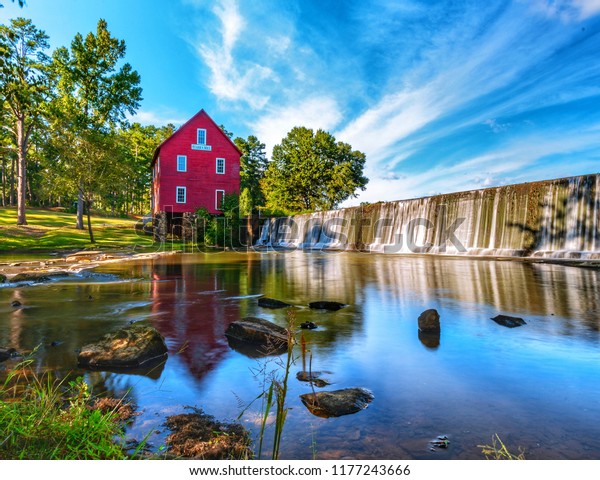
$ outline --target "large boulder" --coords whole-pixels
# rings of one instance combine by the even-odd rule
[[[500,325],[510,328],[513,328],[521,326],[526,325],[526,323],[522,318],[509,316],[505,315],[497,315],[496,317],[490,318],[495,322]]]
[[[83,346],[78,356],[79,366],[97,368],[137,368],[166,358],[168,350],[163,337],[154,327],[141,324],[133,324],[105,336],[97,342]]]
[[[421,314],[418,318],[418,327],[419,331],[429,333],[440,332],[440,316],[436,309],[429,309],[421,313]]]
[[[312,309],[326,310],[331,311],[336,311],[348,305],[339,302],[331,301],[317,301],[309,303],[309,307]]]
[[[282,301],[266,297],[262,297],[258,299],[258,305],[261,307],[265,308],[276,309],[283,308],[291,306],[291,305]]]
[[[349,388],[341,390],[326,391],[304,394],[300,396],[302,402],[312,414],[323,418],[336,417],[355,413],[363,409],[367,408],[368,404],[374,399],[374,395],[370,391],[363,388]]]
[[[289,339],[288,333],[286,329],[267,320],[254,317],[245,317],[240,320],[232,322],[227,329],[225,333],[233,348],[237,349],[241,346],[248,345],[252,347],[258,347],[265,355],[271,353],[281,353],[287,350]]]

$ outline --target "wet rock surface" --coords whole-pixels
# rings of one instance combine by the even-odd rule
[[[508,328],[513,328],[521,326],[526,325],[526,323],[522,318],[504,315],[500,314],[490,319],[500,325],[504,326]]]
[[[331,311],[336,311],[342,309],[348,305],[338,302],[330,301],[317,301],[309,303],[309,307],[312,309],[315,309]]]
[[[429,309],[421,313],[421,314],[418,318],[418,327],[419,331],[424,332],[431,333],[440,332],[440,316],[436,309]]]
[[[166,359],[167,349],[165,341],[161,334],[152,326],[137,324],[133,324],[105,336],[97,342],[83,346],[78,356],[78,364],[83,367],[100,368],[113,368],[117,369],[142,367]]]
[[[208,415],[197,409],[192,409],[193,413],[180,414],[167,417],[165,425],[173,432],[166,439],[169,454],[181,458],[224,460],[247,459],[253,457],[250,448],[250,436],[244,427],[238,424],[229,424],[216,421],[212,416]]]
[[[364,409],[373,401],[374,396],[369,390],[362,388],[349,388],[333,391],[326,391],[304,394],[300,396],[302,402],[312,414],[323,418],[336,417],[352,414]]]
[[[258,305],[261,307],[265,308],[276,309],[283,308],[291,306],[291,305],[285,302],[279,300],[266,297],[262,297],[258,299]]]
[[[12,277],[10,280],[11,283],[27,282],[37,283],[46,282],[53,278],[61,277],[65,277],[69,275],[69,272],[61,271],[41,271],[39,272],[27,272],[19,273]]]
[[[226,330],[225,335],[239,348],[240,344],[249,344],[262,348],[266,353],[270,350],[277,351],[286,350],[288,345],[289,340],[287,330],[284,328],[267,320],[254,317],[246,317],[240,320],[232,322]]]

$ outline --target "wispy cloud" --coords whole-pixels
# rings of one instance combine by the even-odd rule
[[[260,116],[252,126],[258,138],[266,144],[269,156],[274,145],[278,144],[293,127],[302,126],[316,130],[320,128],[330,131],[341,121],[342,115],[335,100],[327,97],[313,97],[300,102],[271,108],[264,115]]]
[[[189,119],[173,114],[175,113],[170,109],[162,109],[159,111],[153,111],[141,110],[129,119],[132,122],[137,122],[143,125],[153,125],[160,126],[170,124],[177,126],[180,126]]]
[[[220,22],[219,39],[206,42],[203,38],[197,38],[195,48],[199,55],[210,70],[209,89],[219,99],[229,101],[241,101],[256,109],[262,108],[270,98],[260,90],[261,82],[272,77],[273,73],[271,69],[251,61],[240,62],[234,55],[234,51],[246,27],[246,22],[240,13],[236,0],[220,0],[214,7],[212,11]]]

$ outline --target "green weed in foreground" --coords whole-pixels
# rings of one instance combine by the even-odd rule
[[[486,459],[501,460],[525,460],[525,454],[520,447],[519,450],[519,454],[516,455],[510,452],[497,434],[492,435],[492,445],[478,445],[478,448],[482,448],[482,453],[485,455]]]
[[[49,374],[38,378],[30,369],[31,360],[27,360],[10,372],[4,384],[0,386],[0,459],[125,459],[126,455],[116,439],[123,436],[122,425],[115,410],[104,412],[90,407],[90,394],[87,384],[80,378],[69,382],[53,380]]]

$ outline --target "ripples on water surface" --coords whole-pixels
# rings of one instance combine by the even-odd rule
[[[166,337],[170,353],[167,364],[150,372],[115,373],[91,372],[84,373],[96,392],[105,391],[118,396],[132,388],[130,395],[140,411],[129,433],[139,439],[152,430],[157,430],[150,440],[157,449],[167,433],[162,425],[165,415],[182,412],[186,405],[197,406],[221,420],[233,420],[261,392],[261,370],[277,369],[276,360],[253,360],[229,348],[224,332],[229,323],[246,315],[260,316],[285,326],[287,311],[260,309],[256,296],[262,294],[297,305],[296,322],[317,322],[319,329],[303,332],[313,357],[312,370],[328,371],[332,389],[358,386],[370,389],[376,397],[366,410],[343,417],[324,419],[309,414],[297,397],[312,390],[294,378],[303,365],[298,359],[290,375],[289,410],[282,441],[282,458],[294,459],[313,458],[407,459],[412,458],[483,458],[477,445],[489,443],[496,432],[512,452],[521,446],[529,459],[600,459],[598,419],[600,415],[600,271],[555,265],[419,256],[386,256],[362,254],[297,252],[288,254],[243,254],[183,255],[150,262],[103,266],[98,272],[107,275],[73,278],[42,285],[0,289],[0,345],[26,350],[42,344],[37,360],[38,368],[77,373],[75,349],[107,332],[136,321],[149,321]],[[417,317],[429,307],[440,311],[442,329],[439,346],[431,347],[417,335]],[[316,312],[305,307],[311,300],[336,300],[350,305],[337,312]],[[519,316],[528,321],[525,326],[508,330],[489,319],[499,314]],[[241,419],[256,435],[261,418],[258,401]],[[430,451],[429,441],[440,435],[449,436],[449,449]],[[10,308],[11,300],[20,300],[23,308]]]

